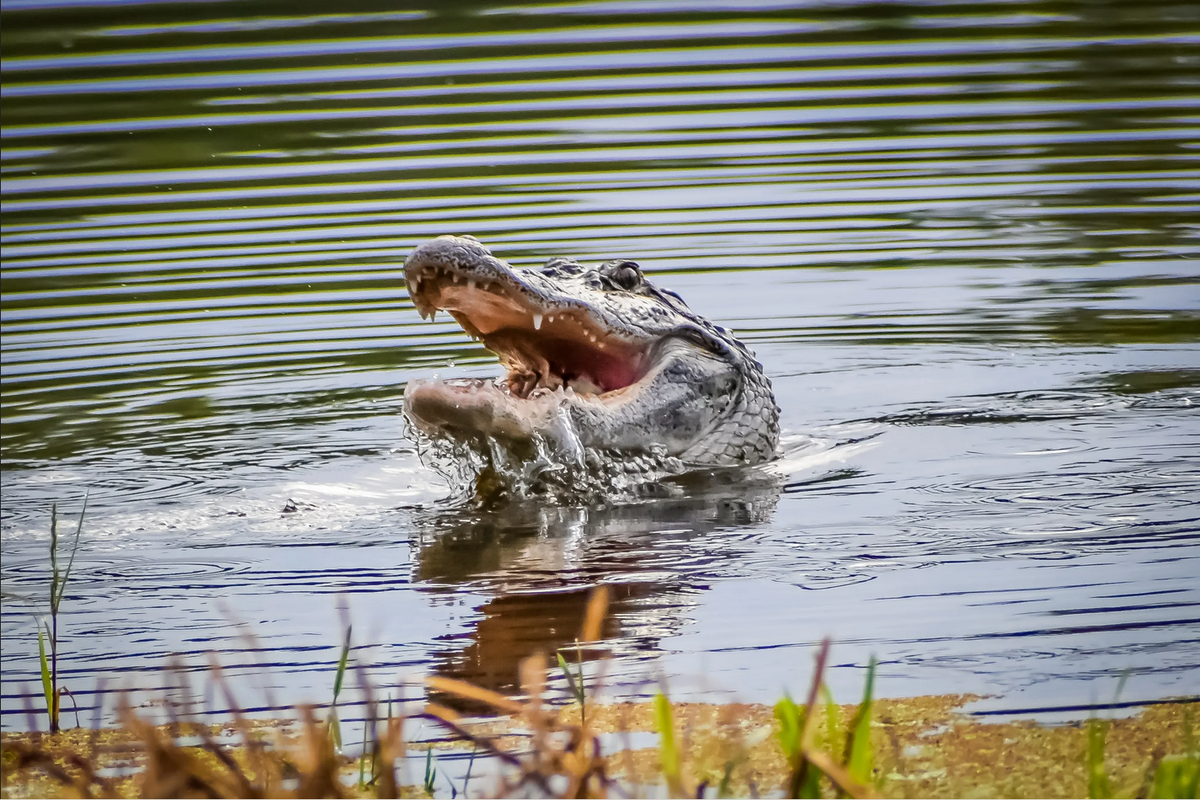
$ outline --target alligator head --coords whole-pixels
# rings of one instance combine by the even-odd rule
[[[566,442],[579,455],[635,463],[648,458],[680,468],[755,464],[773,458],[779,438],[778,410],[767,378],[749,350],[727,331],[694,314],[679,297],[648,282],[635,262],[618,259],[589,268],[565,258],[553,258],[541,269],[513,269],[472,237],[441,236],[418,247],[404,265],[411,300],[423,317],[447,310],[466,332],[499,357],[508,374],[499,380],[414,380],[405,388],[405,414],[424,433],[435,438],[513,443],[536,441]]]

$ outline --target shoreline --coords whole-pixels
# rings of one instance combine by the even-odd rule
[[[1101,768],[1112,796],[1152,796],[1156,771],[1164,758],[1188,754],[1192,764],[1200,764],[1200,699],[1168,699],[1146,705],[1132,716],[1048,725],[1029,719],[997,721],[963,711],[978,695],[943,695],[874,700],[869,731],[874,760],[868,792],[886,797],[1087,797],[1096,764],[1095,738],[1101,730]],[[4,732],[4,797],[67,796],[72,789],[32,766],[13,771],[17,751],[41,751],[71,774],[72,758],[88,763],[99,775],[108,776],[115,796],[140,797],[146,780],[163,781],[162,760],[148,768],[147,738],[171,744],[194,761],[196,770],[219,771],[219,759],[202,745],[207,737],[253,775],[256,742],[270,750],[293,753],[298,765],[313,761],[313,741],[306,742],[303,710],[296,720],[250,720],[240,717],[216,724],[183,721],[159,726],[128,724],[122,728],[74,729],[57,732]],[[780,725],[774,708],[765,704],[680,702],[670,705],[680,756],[679,783],[691,795],[723,785],[734,797],[775,794],[785,789],[789,767],[779,740]],[[653,702],[587,703],[587,726],[596,738],[612,777],[623,785],[661,793],[664,782],[663,756]],[[501,764],[493,755],[493,769],[474,757],[475,780],[464,793],[455,770],[476,745],[462,739],[404,742],[397,774],[420,777],[424,765],[435,765],[434,796],[450,796],[453,785],[461,796],[492,796]],[[518,758],[536,751],[537,726],[518,716],[458,720],[462,730]],[[361,765],[358,757],[331,753],[345,796],[379,796],[359,782]],[[827,747],[830,724],[846,730],[858,708],[854,704],[820,708],[814,741]],[[579,724],[577,704],[554,711],[565,725]],[[419,782],[407,785],[400,778],[399,796],[428,796]]]

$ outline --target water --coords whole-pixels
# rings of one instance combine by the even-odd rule
[[[611,695],[647,696],[663,678],[674,696],[773,701],[785,686],[803,691],[815,642],[833,634],[834,694],[853,697],[871,653],[879,657],[883,694],[963,692],[992,695],[981,711],[1051,710],[1108,700],[1127,669],[1126,701],[1200,694],[1200,267],[1197,262],[1200,18],[1194,3],[736,3],[724,8],[629,0],[548,5],[416,4],[312,15],[270,4],[13,2],[3,9],[2,428],[3,728],[23,728],[38,693],[35,622],[46,607],[49,504],[71,517],[91,492],[81,548],[63,605],[62,673],[84,720],[121,685],[163,686],[170,653],[199,670],[215,648],[247,704],[268,713],[297,700],[328,700],[347,603],[358,656],[381,691],[417,699],[422,674],[451,675],[509,692],[521,656],[573,642],[589,587],[606,582],[615,598],[604,647]],[[404,382],[417,377],[498,375],[494,360],[447,321],[423,323],[406,298],[399,266],[414,245],[440,233],[473,233],[518,266],[553,257],[630,258],[708,317],[735,330],[765,363],[783,410],[786,458],[770,470],[685,481],[682,492],[608,506],[523,506],[487,512],[446,504],[447,486],[420,462],[398,416]]]

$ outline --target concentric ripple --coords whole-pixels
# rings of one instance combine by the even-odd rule
[[[1195,4],[1170,0],[1066,5],[1045,0],[692,4],[630,0],[528,4],[449,3],[307,14],[265,2],[89,3],[16,0],[0,9],[3,209],[0,213],[3,685],[0,727],[21,727],[39,681],[35,626],[46,605],[50,505],[66,542],[88,494],[81,546],[64,604],[64,674],[85,715],[123,681],[159,686],[169,653],[202,671],[207,650],[219,650],[241,692],[266,712],[327,696],[343,633],[337,597],[348,598],[359,659],[383,689],[417,699],[420,672],[437,671],[510,691],[520,656],[572,643],[589,586],[609,584],[613,691],[647,694],[647,675],[670,677],[674,696],[715,686],[765,700],[803,684],[809,646],[830,632],[839,641],[832,686],[840,697],[857,691],[869,655],[879,655],[885,694],[958,691],[994,695],[999,709],[1088,703],[1131,669],[1127,697],[1142,699],[1197,692],[1200,299]],[[442,233],[474,234],[518,266],[558,256],[631,259],[707,317],[733,329],[766,366],[783,413],[786,448],[770,470],[683,476],[641,496],[487,509],[444,499],[450,488],[421,463],[398,415],[405,382],[437,376],[494,377],[496,361],[449,322],[422,323],[406,294],[399,265],[416,244]]]

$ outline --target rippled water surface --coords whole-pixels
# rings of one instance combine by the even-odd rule
[[[340,640],[339,595],[348,603],[358,655],[380,685],[416,698],[419,675],[437,672],[512,691],[519,658],[573,641],[589,586],[612,586],[609,681],[617,694],[646,695],[665,676],[674,696],[768,700],[805,685],[814,642],[834,635],[834,693],[857,692],[868,656],[878,654],[884,694],[967,692],[994,695],[984,710],[1054,709],[1109,699],[1123,670],[1130,701],[1200,693],[1200,175],[1200,13],[1192,2],[642,2],[358,4],[16,2],[3,4],[3,301],[3,727],[25,727],[25,699],[38,693],[36,618],[47,606],[49,504],[71,517],[91,492],[82,544],[63,606],[62,672],[86,722],[99,685],[160,686],[170,653],[198,666],[213,648],[261,709],[328,697]],[[769,471],[690,478],[677,495],[613,505],[465,510],[444,501],[446,485],[419,461],[397,413],[406,381],[436,374],[496,375],[495,360],[448,321],[422,322],[408,300],[399,266],[415,244],[442,233],[473,233],[518,266],[560,256],[633,259],[710,319],[733,328],[767,366],[783,411],[784,458]]]

